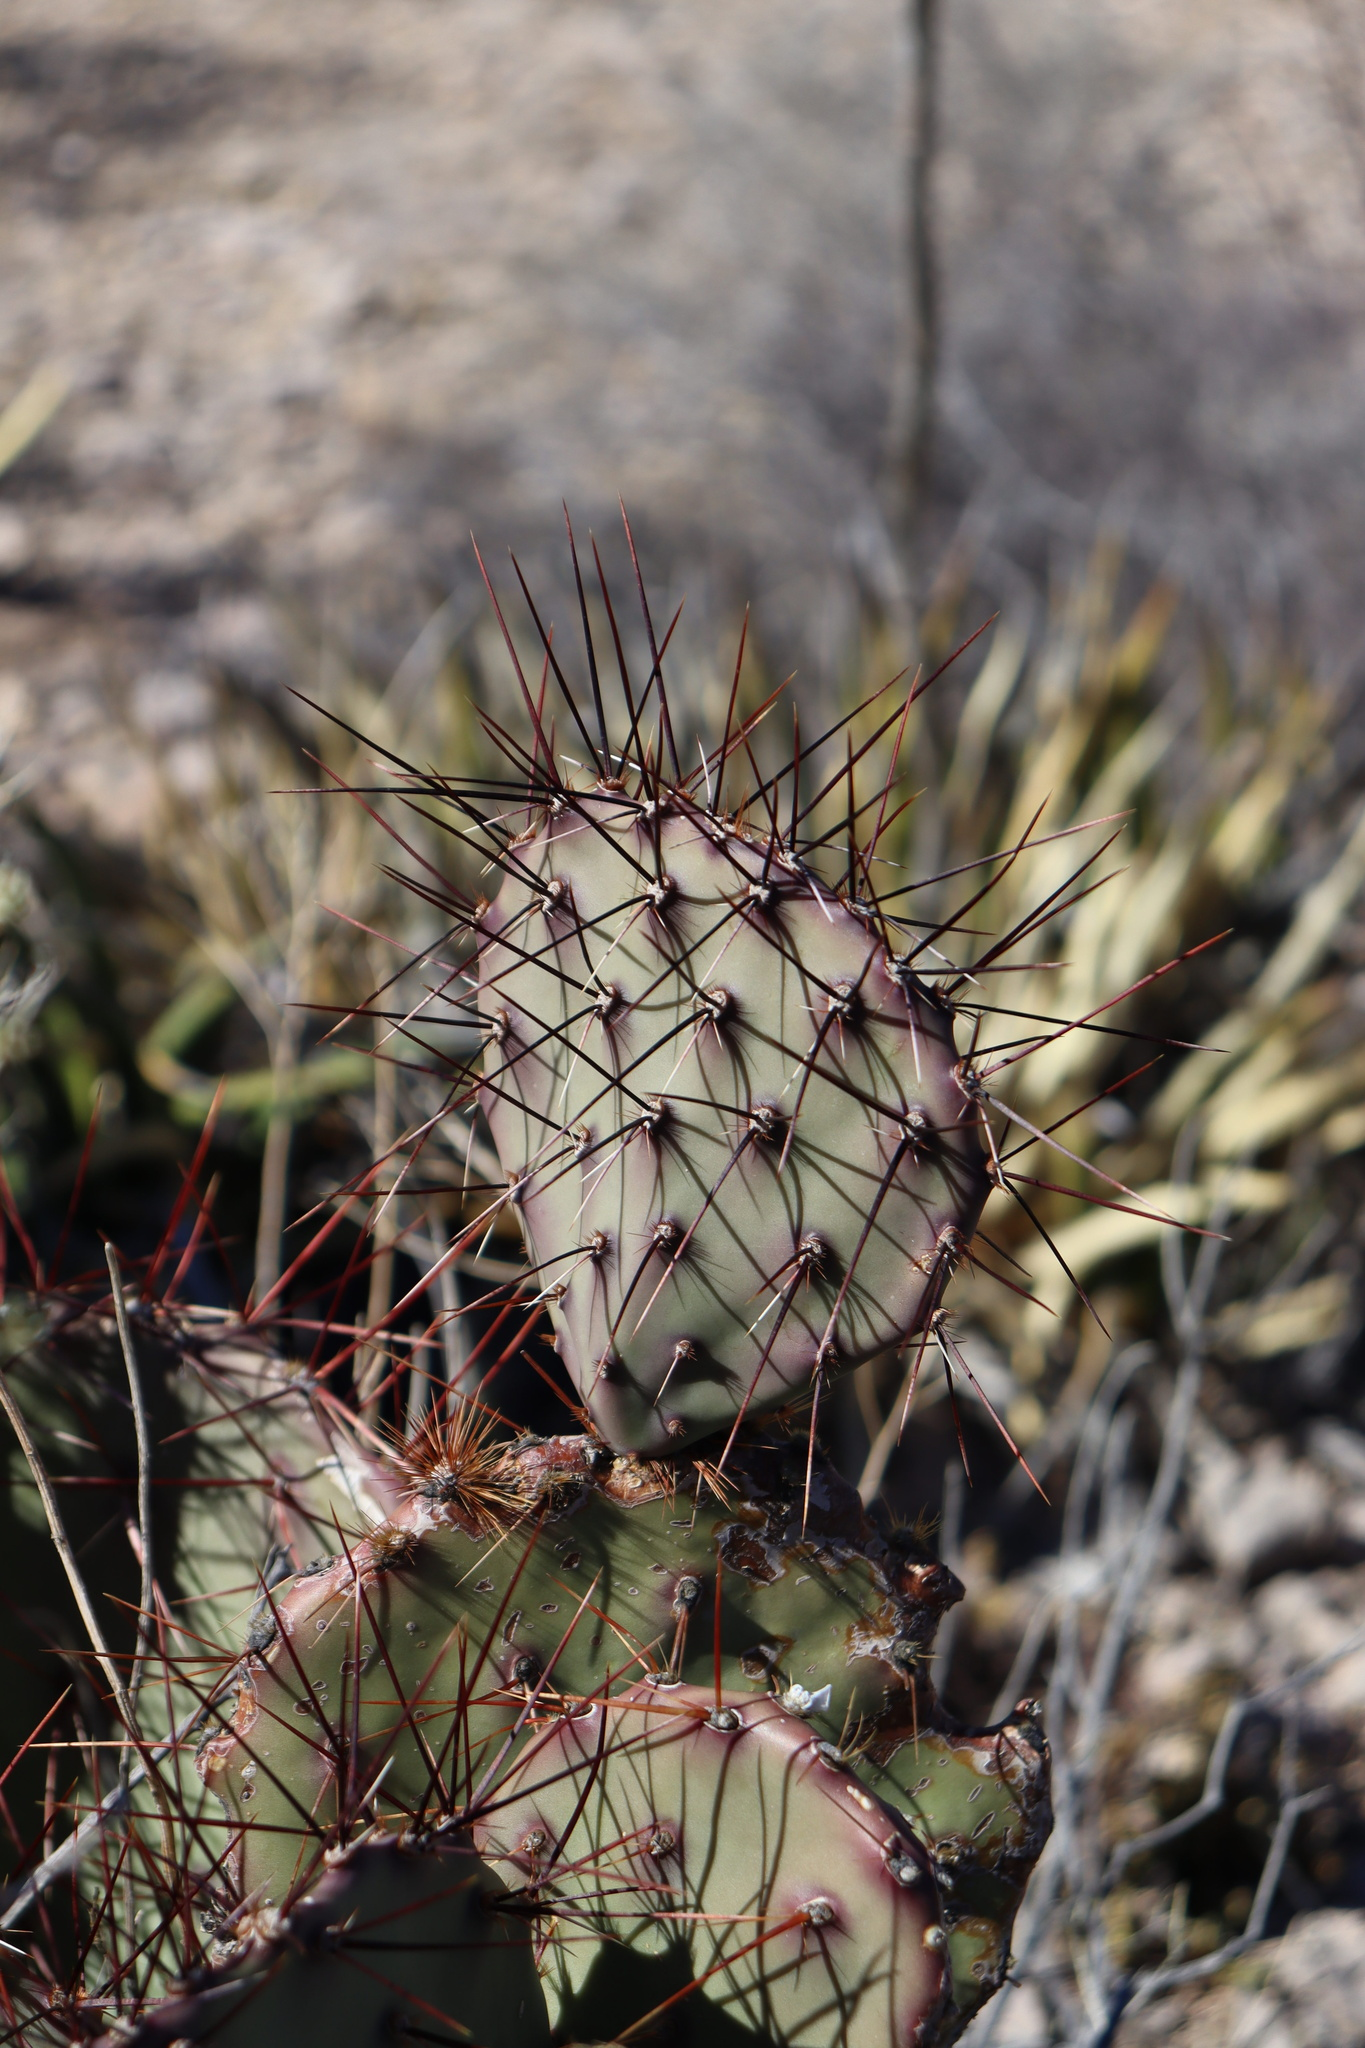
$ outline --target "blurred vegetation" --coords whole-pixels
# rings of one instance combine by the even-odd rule
[[[1063,1152],[1033,1144],[1019,1170],[1117,1205],[1089,1209],[1045,1187],[1027,1195],[1070,1271],[1128,1334],[1150,1334],[1161,1320],[1156,1252],[1164,1227],[1138,1207],[1200,1224],[1220,1202],[1234,1220],[1219,1343],[1237,1362],[1276,1358],[1276,1330],[1331,1347],[1350,1321],[1365,1110],[1365,1036],[1355,972],[1365,950],[1354,898],[1365,876],[1365,832],[1334,766],[1332,693],[1287,658],[1265,653],[1239,672],[1164,582],[1136,591],[1118,551],[1104,546],[1036,611],[1005,612],[910,715],[896,765],[912,802],[881,839],[878,890],[898,889],[908,943],[980,887],[984,857],[1030,836],[1042,843],[999,868],[980,923],[998,933],[1050,897],[1060,906],[986,983],[961,984],[964,1005],[982,1001],[977,1057],[1081,1016],[1095,1021],[999,1074],[1018,1142],[1066,1117]],[[139,849],[113,849],[45,824],[40,790],[20,791],[0,815],[0,1026],[5,1064],[2,1155],[14,1198],[41,1255],[50,1260],[64,1232],[67,1272],[98,1263],[101,1232],[134,1258],[149,1248],[176,1197],[196,1131],[211,1112],[215,1226],[226,1258],[196,1271],[195,1287],[222,1301],[274,1281],[285,1224],[431,1113],[431,1081],[389,1054],[375,1061],[370,1025],[346,1018],[381,983],[431,1013],[420,964],[440,938],[437,915],[395,876],[426,861],[476,895],[483,884],[455,830],[393,794],[393,760],[473,771],[497,758],[479,719],[499,688],[453,654],[376,680],[327,647],[318,694],[265,696],[220,679],[202,745],[212,780],[189,794],[155,758],[157,798]],[[988,1335],[1016,1378],[1015,1435],[1058,1442],[1103,1353],[1064,1270],[1034,1245],[1032,1304],[963,1275],[955,1319]],[[923,659],[936,665],[982,621],[968,560],[946,567],[922,626]],[[997,1193],[985,1228],[1013,1256],[1034,1237],[1024,1212]],[[898,650],[870,630],[847,700],[892,675]],[[1235,1304],[1269,1257],[1294,1281],[1253,1314]],[[954,934],[920,959],[931,976],[986,946]],[[895,732],[858,762],[859,792],[881,786]],[[837,836],[846,796],[840,783],[811,814],[815,832]],[[772,684],[751,646],[739,702],[752,710]],[[789,714],[780,701],[754,751],[777,759]],[[886,715],[880,699],[852,722],[855,751]],[[844,1421],[865,1420],[887,1389],[862,1386]],[[1067,876],[1097,855],[1070,909]],[[1222,933],[1222,941],[1169,973],[1166,964]],[[706,714],[725,693],[719,681],[697,694]]]

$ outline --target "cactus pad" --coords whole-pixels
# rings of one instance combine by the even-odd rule
[[[738,1414],[776,1408],[827,1374],[905,1341],[937,1306],[958,1254],[974,1230],[987,1187],[976,1107],[958,1081],[951,1013],[888,953],[884,936],[779,845],[728,825],[678,789],[646,803],[601,786],[564,794],[518,843],[500,894],[479,922],[480,1011],[487,1030],[482,1100],[534,1269],[548,1300],[558,1351],[599,1431],[616,1447],[656,1455],[731,1426]]]
[[[453,1808],[471,1796],[535,1696],[527,1727],[559,1700],[616,1692],[650,1673],[722,1687],[736,1698],[774,1696],[828,1740],[849,1742],[874,1728],[919,1720],[912,1695],[939,1617],[961,1590],[936,1558],[888,1543],[865,1517],[854,1491],[818,1459],[805,1509],[806,1452],[794,1443],[743,1445],[719,1501],[693,1467],[678,1473],[611,1456],[588,1437],[533,1441],[507,1456],[504,1483],[527,1501],[518,1520],[495,1535],[460,1527],[454,1506],[416,1497],[406,1512],[332,1562],[278,1590],[270,1611],[283,1637],[241,1668],[229,1724],[206,1743],[199,1762],[205,1781],[244,1822],[242,1882],[282,1904],[311,1868],[324,1832],[381,1769],[385,1798],[408,1815]]]
[[[199,1767],[243,1831],[239,1877],[246,1892],[281,1904],[306,1883],[344,1814],[375,1784],[394,1824],[426,1824],[503,1796],[506,1776],[575,1702],[636,1698],[640,1677],[716,1692],[746,1715],[752,1706],[843,1752],[858,1780],[901,1816],[901,1828],[928,1849],[940,1881],[951,1981],[941,2025],[945,2041],[1000,1981],[1017,1901],[1049,1828],[1047,1747],[1028,1715],[986,1733],[956,1729],[939,1708],[925,1672],[938,1619],[960,1592],[950,1572],[904,1537],[887,1540],[864,1515],[855,1493],[822,1458],[814,1462],[807,1508],[804,1448],[789,1442],[741,1444],[719,1502],[694,1467],[663,1468],[612,1456],[589,1437],[532,1440],[505,1455],[499,1483],[526,1505],[500,1533],[461,1527],[459,1502],[418,1497],[375,1537],[276,1594],[275,1613],[285,1638],[241,1670],[232,1722],[205,1745]]]
[[[184,1632],[171,1638],[172,1664],[144,1689],[141,1707],[145,1733],[160,1734],[194,1707],[195,1694],[179,1682],[185,1663],[211,1669],[219,1652],[236,1652],[248,1628],[262,1568],[270,1557],[300,1564],[324,1547],[338,1515],[352,1523],[361,1512],[382,1513],[385,1481],[376,1461],[364,1466],[344,1430],[332,1427],[315,1408],[306,1376],[294,1376],[258,1347],[207,1340],[184,1343],[169,1319],[136,1318],[134,1340],[153,1447],[153,1552],[157,1577]],[[36,1300],[13,1291],[0,1309],[0,1369],[43,1466],[58,1490],[63,1518],[114,1652],[126,1659],[135,1647],[141,1574],[126,1528],[135,1525],[139,1463],[128,1378],[112,1318],[72,1302]],[[12,1592],[0,1609],[0,1648],[8,1675],[0,1700],[0,1743],[8,1761],[48,1715],[59,1714],[74,1678],[83,1715],[99,1720],[99,1702],[88,1682],[84,1627],[23,1450],[5,1416],[0,1415],[0,1544]],[[6,1796],[22,1837],[31,1835],[42,1806],[46,1753],[35,1748],[15,1761]],[[0,1833],[0,1873],[9,1866],[14,1843]],[[43,1727],[45,1736],[66,1732],[59,1720]]]
[[[642,2026],[652,2008],[621,2010],[624,1980],[607,1971],[589,1984],[600,1941],[664,1959],[685,1943],[693,1978],[707,2002],[769,2043],[846,2048],[894,2048],[920,2040],[944,1993],[946,1940],[929,1860],[892,1810],[867,1792],[812,1732],[770,1700],[717,1703],[714,1693],[691,1687],[645,1685],[561,1719],[528,1753],[475,1833],[494,1867],[518,1873],[532,1896],[559,1908],[551,1969],[565,2003],[560,2027],[582,2039]]]
[[[875,1733],[858,1756],[861,1779],[904,1815],[932,1858],[949,1940],[951,1998],[934,2040],[938,2045],[954,2039],[979,2005],[999,1987],[1008,1964],[1010,1933],[1027,1882],[1052,1826],[1049,1757],[1035,1702],[1021,1701],[1009,1720],[987,1731],[949,1727],[940,1710],[932,1711],[929,1725],[911,1734]]]

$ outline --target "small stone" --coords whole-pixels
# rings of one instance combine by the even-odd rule
[[[1244,1458],[1206,1425],[1197,1436],[1191,1456],[1191,1506],[1203,1545],[1221,1571],[1244,1582],[1263,1578],[1273,1571],[1318,1560],[1332,1539],[1332,1502],[1329,1486],[1320,1469],[1304,1460],[1291,1460],[1279,1440],[1264,1439]]]
[[[1156,1734],[1141,1750],[1138,1766],[1148,1781],[1155,1784],[1175,1787],[1193,1785],[1203,1777],[1208,1755],[1208,1743],[1193,1730],[1169,1729]]]

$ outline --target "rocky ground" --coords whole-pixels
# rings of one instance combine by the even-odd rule
[[[40,377],[36,411],[68,394],[0,484],[0,668],[60,690],[66,679],[275,666],[269,602],[300,595],[387,657],[452,588],[458,637],[476,609],[468,528],[557,564],[560,498],[601,528],[626,496],[662,583],[689,597],[695,655],[709,665],[750,597],[765,645],[827,678],[847,653],[861,607],[897,603],[908,574],[888,521],[888,475],[905,394],[904,165],[910,54],[900,0],[560,6],[553,0],[339,0],[324,9],[229,0],[209,15],[186,0],[11,0],[0,28],[0,404]],[[1024,16],[994,0],[962,0],[947,13],[939,209],[946,312],[941,500],[909,578],[921,584],[963,502],[980,573],[996,588],[1087,540],[1102,511],[1149,564],[1168,563],[1234,629],[1266,614],[1346,659],[1360,630],[1360,330],[1365,294],[1365,30],[1342,0],[1284,8],[1052,1]]]

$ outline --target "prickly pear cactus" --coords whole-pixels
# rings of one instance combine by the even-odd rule
[[[992,1730],[961,1729],[938,1703],[929,1674],[936,1628],[962,1588],[920,1541],[877,1520],[817,1447],[821,1396],[837,1371],[944,1336],[943,1296],[1003,1167],[950,998],[916,971],[929,942],[873,896],[889,781],[870,837],[859,840],[854,752],[810,794],[800,753],[762,780],[742,723],[683,774],[656,655],[657,747],[621,663],[628,727],[613,745],[588,636],[596,741],[545,637],[546,656],[587,750],[567,774],[523,676],[529,742],[502,735],[510,780],[404,776],[501,874],[494,902],[445,892],[432,869],[415,885],[452,918],[423,1064],[447,1082],[470,1162],[446,1259],[484,1278],[483,1241],[514,1215],[527,1257],[487,1321],[519,1320],[485,1368],[489,1380],[547,1327],[577,1395],[578,1435],[517,1437],[467,1381],[430,1387],[410,1350],[378,1381],[340,1372],[360,1352],[383,1359],[385,1329],[322,1332],[316,1381],[259,1346],[209,1348],[163,1317],[168,1353],[146,1373],[156,1419],[155,1630],[141,1629],[143,1722],[129,1738],[147,1782],[93,1814],[73,1925],[9,2001],[37,2043],[94,2037],[106,2023],[147,2048],[179,2041],[471,2039],[494,2048],[650,2036],[715,2048],[947,2048],[1003,1976],[1015,1912],[1050,1825],[1047,1747],[1029,1702]],[[104,1489],[135,1551],[138,1464],[106,1329],[103,1373],[45,1376],[25,1338],[12,1378],[71,1500],[83,1554],[97,1553]],[[847,861],[836,887],[800,826],[837,781],[847,796]],[[123,1576],[92,1563],[96,1591],[126,1602],[116,1653],[127,1660],[142,1586],[120,1551]],[[61,1585],[20,1484],[10,1508],[43,1558],[32,1583]],[[723,799],[727,763],[741,743],[758,782],[735,811]],[[86,1648],[61,1601],[61,1655],[90,1694]],[[4,1926],[54,1891],[50,1875],[0,1913]],[[389,1312],[389,1326],[433,1286],[430,1274]],[[35,1760],[14,1781],[36,1803]]]
[[[978,1109],[960,1083],[951,1014],[890,951],[877,922],[834,894],[776,838],[738,829],[678,787],[631,794],[616,779],[558,794],[518,843],[497,899],[479,920],[479,1005],[487,1031],[481,1098],[535,1271],[546,1291],[558,1351],[601,1435],[617,1448],[658,1456],[788,1401],[813,1381],[904,1342],[936,1307],[987,1193]]]
[[[383,1514],[384,1477],[314,1403],[306,1378],[292,1375],[257,1346],[183,1342],[171,1323],[137,1316],[133,1338],[152,1445],[152,1550],[157,1579],[173,1612],[192,1618],[186,1642],[207,1659],[238,1644],[259,1596],[262,1566],[290,1573],[324,1546],[339,1514],[349,1523]],[[128,1377],[112,1317],[73,1303],[13,1293],[0,1309],[0,1370],[59,1500],[66,1530],[115,1655],[128,1660],[135,1650],[141,1586],[137,1443]],[[33,1473],[6,1416],[0,1414],[0,1543],[12,1591],[0,1608],[0,1646],[9,1676],[0,1692],[0,1739],[7,1760],[40,1728],[48,1738],[65,1730],[47,1719],[73,1699],[87,1725],[112,1733],[91,1676],[82,1620],[51,1535]],[[146,1728],[157,1735],[193,1707],[171,1656],[142,1701]],[[43,1799],[47,1752],[37,1747],[21,1757],[7,1787],[12,1812],[28,1817]],[[0,1832],[0,1872],[23,1848]]]

